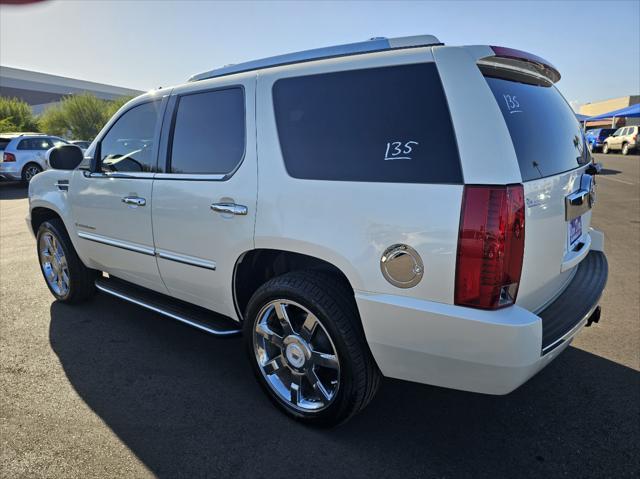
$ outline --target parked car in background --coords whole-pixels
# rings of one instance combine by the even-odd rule
[[[77,146],[81,148],[83,152],[89,147],[91,143],[90,141],[80,140],[74,140],[69,142],[71,144]]]
[[[1,133],[0,138],[0,176],[8,180],[30,182],[33,177],[49,167],[46,159],[46,151],[52,148],[69,142],[59,137],[36,133]]]
[[[30,226],[37,239],[37,254],[48,289],[62,303],[78,303],[98,290],[218,336],[243,332],[246,351],[256,377],[273,402],[291,417],[313,424],[329,425],[343,422],[369,404],[383,376],[488,394],[508,394],[560,355],[582,328],[600,319],[599,300],[608,277],[603,234],[591,227],[596,170],[575,114],[554,85],[561,76],[547,61],[525,52],[492,46],[449,47],[428,36],[373,40],[234,65],[196,75],[186,84],[146,93],[123,106],[101,131],[84,156],[72,145],[51,151],[52,169],[35,178],[29,187]],[[544,151],[532,137],[533,130],[546,140]]]
[[[627,155],[630,151],[638,149],[638,138],[639,126],[629,126],[620,128],[613,133],[613,135],[604,140],[602,151],[605,155],[610,151],[621,151],[622,155]]]
[[[602,148],[605,139],[607,138],[615,132],[615,128],[597,128],[586,131],[585,136],[588,145],[591,149],[591,151],[596,151]]]

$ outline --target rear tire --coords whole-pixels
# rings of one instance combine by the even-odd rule
[[[602,153],[604,154],[608,154],[609,152],[609,147],[608,143],[604,143],[602,149]]]
[[[29,184],[33,177],[43,171],[39,165],[35,163],[29,163],[22,169],[22,180],[25,184]]]
[[[324,427],[340,424],[363,409],[372,399],[379,386],[381,374],[366,343],[353,294],[340,278],[327,273],[314,271],[296,271],[274,278],[262,285],[250,299],[245,316],[243,336],[250,362],[258,381],[273,403],[291,417],[307,424]]]
[[[622,150],[621,151],[622,155],[628,155],[629,151],[629,147],[628,143],[624,143],[622,146]]]
[[[65,303],[78,303],[87,299],[95,294],[95,282],[98,272],[85,266],[77,255],[62,221],[58,219],[52,219],[42,223],[37,232],[37,244],[40,267],[47,286],[56,299]]]

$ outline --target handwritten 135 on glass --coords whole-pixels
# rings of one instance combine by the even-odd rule
[[[420,144],[416,141],[411,141],[402,142],[398,141],[391,142],[387,142],[386,146],[386,150],[384,159],[385,161],[394,160],[409,160],[413,159],[409,155],[413,152],[413,147]]]

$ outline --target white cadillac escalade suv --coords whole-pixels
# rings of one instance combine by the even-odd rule
[[[316,426],[338,424],[366,407],[384,376],[487,394],[506,394],[520,386],[567,347],[581,328],[600,319],[598,303],[608,276],[602,233],[590,228],[596,169],[573,112],[554,85],[561,76],[546,60],[518,50],[487,46],[448,47],[431,35],[370,41],[280,56],[231,66],[193,76],[186,84],[147,93],[127,103],[106,125],[83,156],[73,145],[50,151],[51,169],[31,180],[29,225],[37,239],[38,258],[48,287],[59,301],[73,303],[88,299],[97,289],[215,335],[242,334],[256,377],[274,403],[291,416]],[[535,140],[543,129],[545,145]]]

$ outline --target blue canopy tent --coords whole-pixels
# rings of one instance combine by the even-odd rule
[[[635,104],[630,106],[609,112],[587,118],[586,121],[591,121],[612,118],[612,127],[615,127],[615,118],[622,117],[640,117],[640,104]]]

